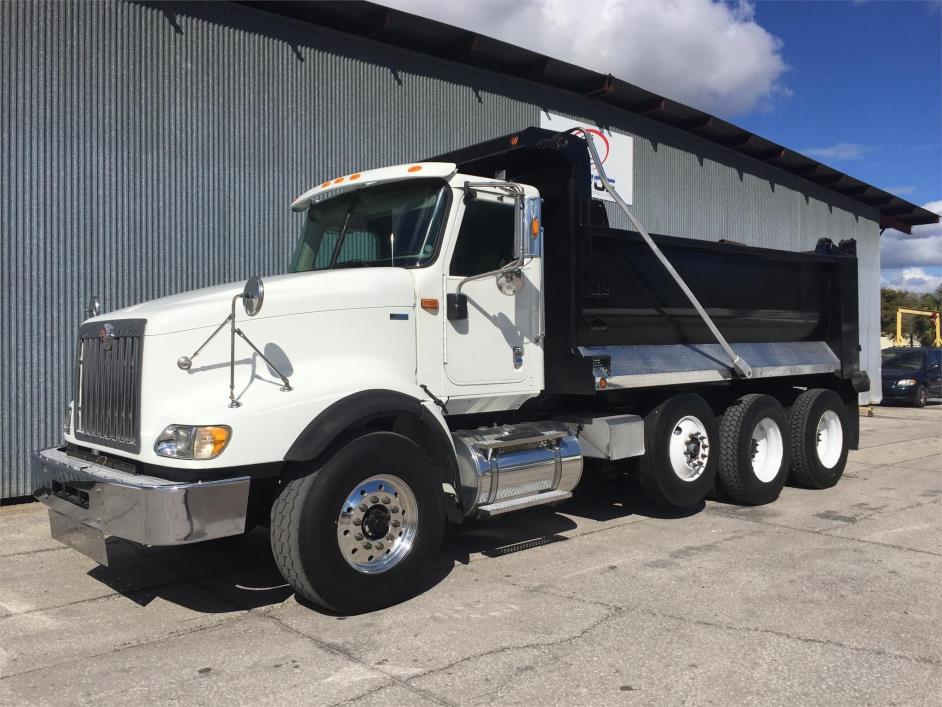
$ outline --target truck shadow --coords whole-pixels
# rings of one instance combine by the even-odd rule
[[[271,553],[267,528],[259,527],[245,535],[179,547],[147,548],[123,540],[108,539],[110,566],[96,566],[89,575],[135,603],[145,607],[157,598],[198,612],[210,614],[249,610],[280,604],[289,599],[294,593],[281,576]],[[632,516],[665,519],[680,519],[698,512],[702,507],[681,511],[660,506],[647,499],[636,482],[624,478],[603,479],[587,478],[577,490],[574,498],[557,507],[538,507],[489,520],[473,520],[449,527],[427,580],[417,594],[429,591],[446,578],[456,566],[469,564],[475,557],[495,558],[569,540],[578,536],[582,521],[599,523]],[[319,607],[308,605],[311,609],[327,615],[333,615]]]

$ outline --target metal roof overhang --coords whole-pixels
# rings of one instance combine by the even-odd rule
[[[516,77],[579,94],[697,135],[702,138],[776,167],[878,210],[880,228],[894,228],[909,234],[913,226],[940,222],[936,214],[724,120],[616,78],[585,69],[514,45],[450,25],[361,0],[329,0],[318,2],[238,2],[250,7],[356,35],[409,50]]]

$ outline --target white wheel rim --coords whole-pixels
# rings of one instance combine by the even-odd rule
[[[772,418],[762,418],[753,430],[751,442],[751,464],[754,475],[763,483],[771,482],[778,474],[781,469],[784,451],[783,436],[779,426]]]
[[[683,481],[691,482],[700,477],[705,469],[709,459],[709,440],[706,429],[701,420],[693,416],[685,416],[675,423],[671,431],[671,436],[668,448],[670,462],[675,475]]]
[[[374,574],[386,571],[397,565],[409,554],[414,543],[418,524],[418,507],[413,493],[408,485],[400,478],[392,475],[375,475],[361,482],[352,490],[343,504],[337,522],[337,540],[342,555],[349,565],[363,574]]]
[[[819,461],[825,468],[833,468],[839,461],[843,446],[843,433],[840,418],[834,410],[826,410],[819,419],[816,430],[816,450]]]

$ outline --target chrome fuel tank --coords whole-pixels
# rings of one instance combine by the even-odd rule
[[[580,443],[561,422],[545,421],[453,432],[461,480],[461,499],[466,514],[495,515],[535,505],[558,502],[570,497],[582,474],[583,458]]]

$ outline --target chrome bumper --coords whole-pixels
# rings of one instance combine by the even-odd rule
[[[151,546],[180,545],[244,533],[250,483],[249,476],[208,482],[182,483],[151,477],[126,473],[68,455],[61,449],[52,448],[35,452],[33,456],[33,477],[34,495],[50,508],[50,520],[53,537],[107,565],[107,557],[104,553],[104,535],[113,536]]]

